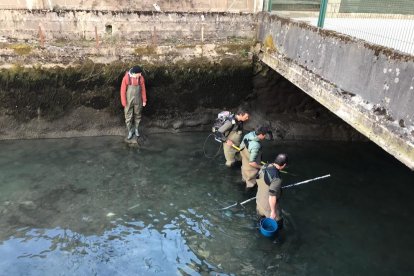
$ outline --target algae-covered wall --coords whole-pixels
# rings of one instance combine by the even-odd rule
[[[0,137],[5,138],[57,137],[79,135],[123,134],[123,111],[120,101],[119,86],[126,70],[136,63],[116,62],[108,64],[97,64],[91,61],[86,61],[66,67],[57,66],[48,68],[40,66],[25,67],[19,66],[0,70]],[[218,109],[236,108],[245,97],[251,92],[252,64],[247,58],[241,64],[239,59],[229,59],[220,63],[211,63],[207,58],[195,58],[190,61],[160,64],[139,63],[143,67],[146,81],[148,104],[144,111],[144,126],[171,130],[189,127],[199,129],[211,121],[211,113]]]
[[[119,90],[122,77],[129,68],[138,64],[143,67],[148,91],[148,103],[144,110],[143,128],[164,130],[190,129],[206,129],[217,110],[236,108],[251,91],[251,85],[255,28],[255,16],[251,14],[199,13],[172,13],[145,11],[62,10],[0,10],[0,129],[0,138],[65,137],[84,135],[124,134],[123,113],[119,98]]]
[[[0,104],[5,109],[5,113],[22,122],[41,117],[48,120],[52,120],[63,116],[72,109],[81,106],[91,107],[97,110],[107,109],[114,115],[121,113],[119,86],[126,70],[134,64],[114,63],[101,65],[90,62],[85,63],[64,68],[57,67],[49,68],[36,67],[28,68],[18,66],[8,69],[0,69]],[[198,108],[214,108],[235,107],[243,97],[250,93],[252,72],[251,64],[213,64],[201,58],[182,64],[160,65],[140,64],[144,69],[149,104],[145,111],[148,116],[170,116],[182,112],[193,112]]]
[[[0,10],[0,36],[0,139],[62,137],[101,135],[126,135],[119,93],[121,80],[126,70],[138,64],[143,67],[147,86],[148,102],[143,112],[142,128],[144,132],[165,131],[210,130],[212,122],[219,111],[226,109],[233,111],[242,106],[250,110],[253,118],[245,125],[247,131],[263,124],[274,126],[279,138],[300,139],[354,139],[356,135],[325,109],[319,109],[317,103],[304,95],[288,81],[282,81],[280,75],[272,75],[268,68],[257,69],[260,65],[256,58],[262,46],[256,42],[257,16],[252,14],[202,13],[175,13],[144,11],[53,10]]]

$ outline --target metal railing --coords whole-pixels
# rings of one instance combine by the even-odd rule
[[[272,12],[298,20],[305,21],[313,25],[345,34],[376,44],[395,49],[409,54],[414,55],[414,0],[306,0],[272,0]],[[315,6],[319,9],[316,11]]]

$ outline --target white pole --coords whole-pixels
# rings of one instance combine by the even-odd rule
[[[307,180],[293,184],[287,185],[288,186],[283,186],[282,189],[285,188],[287,188],[295,186],[304,184],[309,182],[314,181],[325,178],[330,177],[330,174],[329,174],[327,175],[326,175],[318,177],[308,180]]]
[[[287,188],[304,184],[310,182],[325,178],[330,177],[330,174],[322,176],[307,180],[293,184],[287,185],[288,186],[283,186],[282,189]],[[251,201],[257,198],[255,197],[254,197],[240,203],[240,205],[242,205]]]

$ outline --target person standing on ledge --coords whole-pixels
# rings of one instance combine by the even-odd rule
[[[287,165],[288,159],[287,155],[283,153],[277,155],[276,159],[273,163],[264,165],[260,171],[259,175],[259,179],[257,180],[258,188],[256,196],[256,207],[258,215],[264,217],[269,217],[276,220],[279,229],[282,229],[283,225],[283,219],[281,215],[280,201],[282,189],[281,190],[282,180],[280,175],[280,171],[284,169]]]
[[[134,66],[127,72],[123,78],[120,90],[121,103],[124,108],[125,120],[126,125],[128,133],[127,139],[130,139],[134,136],[139,137],[139,126],[141,119],[142,108],[146,106],[147,102],[145,83],[144,75],[143,77],[142,72],[142,68],[138,66]]]
[[[218,129],[216,133],[215,132],[216,137],[224,143],[223,149],[226,161],[225,165],[228,167],[232,167],[235,163],[237,158],[238,151],[232,145],[239,147],[241,141],[243,129],[243,123],[249,119],[249,114],[246,110],[239,109],[235,115],[232,115],[227,118],[222,126]],[[240,158],[237,159],[240,161]]]

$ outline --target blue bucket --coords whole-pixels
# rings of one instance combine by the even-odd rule
[[[273,219],[269,218],[265,218],[261,220],[260,221],[260,231],[264,237],[272,237],[276,234],[278,227],[277,222]]]

